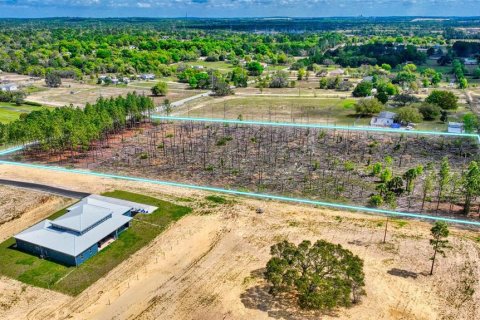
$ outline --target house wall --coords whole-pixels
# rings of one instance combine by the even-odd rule
[[[80,254],[75,257],[53,250],[36,245],[22,240],[16,239],[17,248],[22,251],[27,252],[40,257],[60,263],[64,265],[71,266],[79,265],[83,263],[90,258],[97,254],[99,250],[98,243],[96,243],[86,250]],[[124,231],[129,227],[130,223],[128,222],[112,233],[111,235],[117,237]]]
[[[117,238],[118,236],[119,235],[129,227],[130,223],[129,222],[119,228],[116,233]]]
[[[36,245],[22,240],[16,239],[17,248],[22,251],[27,252],[40,257],[40,256],[46,259],[55,261],[60,263],[66,265],[70,266],[75,265],[75,258],[72,256],[53,250]]]
[[[98,253],[98,245],[96,242],[94,245],[80,254],[75,257],[75,261],[76,265],[79,265],[83,263],[87,260],[92,257]]]

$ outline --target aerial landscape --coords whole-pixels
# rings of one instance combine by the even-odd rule
[[[480,5],[473,1],[285,1],[280,6],[268,1],[144,1],[18,1],[0,2],[0,319],[465,319],[480,319],[480,16]]]

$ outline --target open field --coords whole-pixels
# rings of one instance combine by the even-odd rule
[[[451,249],[447,251],[447,257],[439,260],[433,276],[425,276],[429,269],[432,250],[428,242],[430,224],[416,221],[391,220],[386,244],[381,244],[385,219],[368,215],[280,203],[229,197],[224,205],[207,200],[204,192],[132,182],[125,185],[124,181],[31,169],[18,170],[15,166],[2,165],[0,176],[4,178],[28,179],[40,183],[59,182],[63,188],[76,188],[80,185],[85,186],[83,191],[99,193],[119,188],[194,207],[194,212],[179,221],[146,246],[76,297],[70,297],[43,289],[34,288],[6,278],[0,278],[0,314],[3,319],[127,319],[319,319],[319,315],[299,311],[287,301],[271,298],[261,274],[268,259],[270,245],[285,239],[297,243],[304,239],[322,239],[343,245],[365,261],[366,285],[367,295],[360,304],[320,317],[326,319],[474,319],[480,315],[480,291],[478,262],[480,258],[480,243],[476,232],[453,228],[450,238]],[[261,215],[254,212],[259,206],[266,211]],[[473,295],[467,294],[467,288],[473,288]]]
[[[138,86],[134,82],[128,86],[122,85],[116,86],[112,85],[108,86],[83,84],[75,81],[63,81],[62,87],[56,88],[45,88],[48,90],[42,90],[34,92],[27,97],[27,100],[44,104],[45,105],[59,107],[72,104],[75,106],[84,106],[87,102],[94,103],[100,97],[108,98],[109,97],[115,97],[135,91],[140,94],[151,95],[150,89],[155,83],[154,81],[150,82],[140,82]],[[167,98],[171,101],[177,101],[204,92],[200,90],[192,90],[186,89],[182,84],[171,84],[167,97],[153,97],[156,104],[162,103],[165,98]]]
[[[19,106],[15,105],[17,104],[0,102],[0,123],[8,123],[15,120],[19,118],[22,113],[29,113],[33,111],[40,110],[45,107],[33,106],[28,105],[24,104]]]
[[[240,117],[246,120],[255,120],[312,123],[334,125],[363,126],[369,126],[371,117],[360,117],[356,115],[354,105],[358,99],[351,97],[350,93],[316,89],[314,97],[313,92],[302,88],[302,94],[298,97],[298,89],[271,89],[260,94],[256,88],[242,88],[237,90],[235,95],[221,98],[209,97],[195,100],[174,110],[173,115],[199,117],[236,119]],[[423,121],[415,126],[416,130],[422,130],[442,132],[447,131],[447,124],[438,120],[431,121]],[[470,112],[462,93],[459,108],[455,111],[450,113],[448,119],[452,121],[462,122],[464,114]],[[396,112],[397,108],[387,106],[386,111]],[[422,94],[420,98],[425,98],[427,94]]]
[[[370,118],[360,118],[355,116],[354,104],[356,100],[351,98],[346,99],[326,98],[300,97],[278,97],[265,95],[267,96],[234,96],[218,99],[211,99],[204,102],[197,101],[197,105],[193,104],[185,106],[178,110],[175,114],[182,115],[188,115],[194,117],[203,117],[236,119],[240,117],[246,120],[261,120],[295,122],[303,122],[344,125],[369,125]]]
[[[0,274],[20,281],[24,283],[61,292],[72,295],[76,295],[102,277],[132,254],[147,244],[169,226],[173,222],[179,219],[191,210],[186,207],[181,207],[149,197],[121,191],[106,192],[104,195],[156,206],[160,208],[149,215],[137,215],[131,224],[130,228],[123,232],[116,241],[80,266],[72,267],[41,259],[30,254],[19,251],[14,248],[15,241],[12,237],[0,244]],[[61,209],[47,218],[52,220],[64,214],[67,210]]]

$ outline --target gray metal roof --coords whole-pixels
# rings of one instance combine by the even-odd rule
[[[69,255],[76,256],[83,252],[133,219],[123,214],[131,210],[137,211],[140,209],[147,213],[151,213],[158,208],[129,201],[94,195],[92,195],[83,199],[79,202],[69,208],[66,214],[52,221],[45,220],[31,227],[16,235],[15,238],[24,241]]]
[[[84,204],[80,206],[77,206],[73,209],[68,212],[64,215],[58,218],[51,222],[52,225],[57,227],[75,231],[80,233],[91,227],[100,221],[112,215],[113,212],[109,209],[106,208],[88,204]],[[128,209],[124,211],[125,213]]]

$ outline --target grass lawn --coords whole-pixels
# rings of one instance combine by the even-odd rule
[[[190,212],[190,208],[177,205],[150,197],[123,191],[114,191],[103,194],[107,196],[132,201],[159,207],[156,211],[149,215],[138,214],[131,223],[131,227],[121,234],[117,240],[80,266],[76,267],[69,267],[53,262],[41,259],[35,256],[16,250],[12,246],[16,241],[11,238],[0,244],[0,274],[31,285],[54,290],[71,295],[77,295],[159,235],[171,224]],[[67,211],[63,209],[48,217],[53,219],[63,214]]]
[[[14,121],[19,118],[22,113],[29,113],[33,111],[41,109],[45,107],[33,106],[23,104],[19,106],[13,103],[10,103],[0,102],[0,122],[3,123],[8,123]]]

